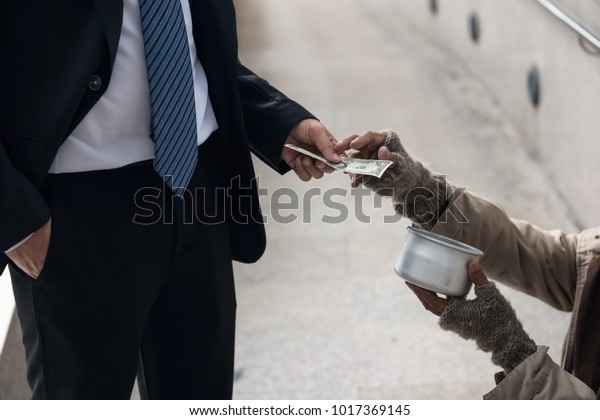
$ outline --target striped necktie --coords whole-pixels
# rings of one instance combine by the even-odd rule
[[[192,65],[184,17],[180,0],[139,0],[150,92],[152,129],[155,151],[154,168],[176,195],[182,196],[191,178],[198,160],[197,149],[197,128]]]

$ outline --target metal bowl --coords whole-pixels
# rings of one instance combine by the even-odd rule
[[[412,227],[408,227],[408,236],[397,259],[395,266],[396,273],[407,281],[429,290],[446,295],[460,297],[467,295],[472,284],[468,277],[467,267],[470,262],[479,260],[484,253],[478,249],[458,241],[430,232]]]

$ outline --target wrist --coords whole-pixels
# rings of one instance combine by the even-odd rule
[[[404,198],[403,209],[403,213],[407,217],[414,223],[425,229],[430,230],[436,225],[441,216],[448,206],[451,193],[448,189],[448,185],[444,176],[433,175],[428,170],[419,186],[413,187]],[[401,202],[397,202],[396,207],[397,208]]]
[[[529,357],[537,351],[537,345],[523,330],[523,333],[509,341],[506,341],[505,344],[498,349],[492,352],[492,362],[503,369],[505,374],[508,374]]]

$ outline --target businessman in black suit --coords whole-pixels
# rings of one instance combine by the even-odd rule
[[[287,142],[318,151],[332,161],[340,161],[333,149],[336,140],[312,115],[238,62],[234,5],[228,0],[67,0],[27,2],[0,0],[0,251],[0,272],[8,262],[22,328],[33,398],[64,399],[128,399],[137,374],[143,397],[158,399],[230,399],[232,391],[235,317],[235,299],[231,261],[255,262],[264,251],[265,242],[250,151],[281,173],[292,168],[302,180],[322,177],[329,169],[282,146]],[[176,142],[192,136],[185,149]]]

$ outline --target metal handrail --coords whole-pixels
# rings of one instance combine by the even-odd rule
[[[548,0],[535,0],[548,11],[563,22],[580,36],[580,38],[586,41],[600,52],[600,37],[587,27],[579,22],[575,16]]]

